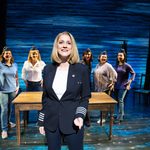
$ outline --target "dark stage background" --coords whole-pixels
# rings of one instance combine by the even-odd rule
[[[132,65],[135,70],[137,74],[135,81],[132,85],[133,89],[139,85],[139,73],[146,73],[146,65],[148,56],[149,46],[150,17],[150,1],[148,0],[77,0],[74,1],[64,0],[7,0],[6,30],[6,42],[9,47],[12,48],[16,63],[18,63],[19,69],[20,84],[23,89],[24,87],[23,81],[21,79],[21,71],[23,63],[27,58],[29,50],[33,44],[40,50],[42,58],[46,63],[50,62],[50,56],[53,42],[55,37],[58,33],[63,31],[67,31],[71,32],[74,36],[76,40],[79,50],[81,56],[83,51],[88,48],[92,50],[94,58],[93,61],[93,69],[98,62],[97,57],[100,52],[104,50],[108,50],[109,62],[114,66],[115,64],[117,51],[123,46],[125,46],[127,50],[128,58],[128,63]]]

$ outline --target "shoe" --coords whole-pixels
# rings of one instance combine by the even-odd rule
[[[119,116],[118,119],[121,123],[124,119],[124,116]]]
[[[121,124],[119,123],[123,122],[124,118],[123,120],[124,117],[119,117],[116,119],[114,119],[114,124]]]
[[[36,122],[35,126],[38,127],[39,127],[38,122]]]
[[[9,127],[12,128],[16,127],[16,124],[11,122],[9,122]]]
[[[3,138],[1,139],[6,139],[8,136],[7,131],[2,131],[1,137]]]
[[[114,119],[114,124],[119,124],[123,121],[117,119],[115,121]]]
[[[90,125],[90,121],[85,121],[84,123],[86,127],[90,127],[91,123]]]
[[[21,120],[20,123],[22,125],[24,125],[24,120]]]
[[[102,124],[106,122],[106,119],[102,119]],[[100,119],[96,122],[99,124],[100,124]]]

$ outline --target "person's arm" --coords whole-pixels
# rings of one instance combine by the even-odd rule
[[[16,94],[18,94],[19,88],[19,83],[18,74],[18,70],[16,73],[15,79],[16,77]]]
[[[111,82],[108,86],[110,90],[110,93],[113,89],[114,91],[114,85],[117,80],[117,73],[114,68],[113,68],[111,64],[110,63],[109,72],[109,77]]]
[[[3,87],[4,83],[4,75],[2,73],[1,61],[0,63],[0,89]]]
[[[46,65],[44,61],[41,61],[41,65],[42,73],[42,78],[40,83],[41,85],[42,88],[43,86],[43,72],[44,68]]]
[[[39,130],[40,134],[45,135],[44,124],[45,111],[45,107],[46,103],[43,101],[46,101],[46,93],[47,92],[43,91],[42,100],[42,109],[39,113],[38,122]]]
[[[45,70],[43,70],[43,87],[42,102],[42,108],[40,112],[39,113],[38,122],[39,130],[40,134],[45,135],[44,124],[45,113],[46,109],[45,111],[45,107],[47,104],[47,95],[44,84],[45,84],[46,81],[44,80],[46,72],[45,74]]]
[[[136,76],[135,72],[131,66],[131,65],[128,64],[128,71],[130,74],[131,75],[130,78],[129,78],[127,83],[126,84],[126,89],[129,90],[130,88],[130,86],[132,82],[135,78],[135,74]]]
[[[99,85],[98,87],[99,83],[99,74],[98,69],[95,69],[93,75],[94,89],[94,91],[98,91],[99,87],[98,89]]]
[[[23,65],[22,72],[21,76],[24,81],[24,82],[27,88],[28,84],[26,78],[26,71],[25,67],[27,64],[26,60]]]
[[[78,108],[77,106],[75,117],[74,124],[79,127],[80,130],[83,125],[83,120],[85,117],[87,112],[89,100],[90,96],[91,98],[90,85],[90,81],[89,72],[87,67],[83,67],[82,82],[81,97],[81,98]]]

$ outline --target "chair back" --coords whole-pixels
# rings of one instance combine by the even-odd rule
[[[140,79],[140,89],[144,89],[144,87],[146,75],[142,73]]]

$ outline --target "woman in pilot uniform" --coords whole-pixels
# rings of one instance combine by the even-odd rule
[[[61,137],[65,137],[64,138],[68,146],[69,150],[83,150],[84,123],[84,119],[87,111],[88,105],[88,101],[91,95],[90,90],[90,85],[88,68],[84,65],[79,62],[79,56],[78,51],[75,40],[71,33],[67,32],[62,32],[57,35],[55,39],[51,56],[52,63],[47,65],[44,69],[43,74],[43,82],[42,109],[39,114],[38,125],[39,123],[39,130],[41,134],[46,135],[48,146],[49,150],[61,150]]]

